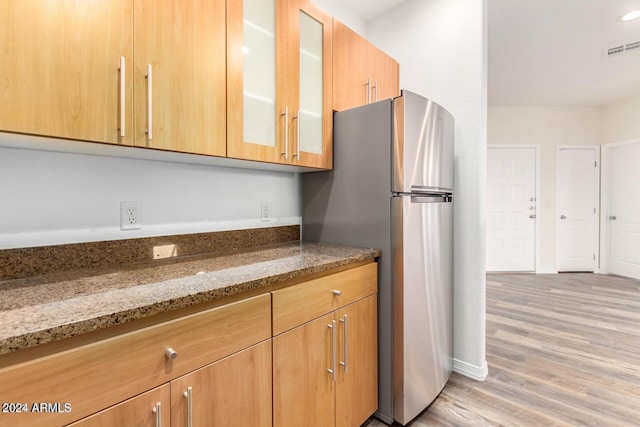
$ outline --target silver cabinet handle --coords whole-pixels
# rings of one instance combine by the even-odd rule
[[[146,74],[147,82],[147,113],[148,125],[147,136],[148,140],[152,140],[153,135],[152,130],[153,125],[152,112],[152,92],[153,88],[152,81],[152,65],[147,63],[147,76]]]
[[[348,370],[347,362],[348,360],[348,325],[347,321],[348,319],[346,313],[340,321],[344,325],[343,346],[343,361],[339,363],[342,365],[344,369],[344,373],[346,374]]]
[[[284,143],[285,147],[284,152],[280,153],[286,157],[284,158],[288,160],[289,150],[288,144],[289,146],[288,137],[288,106],[286,106],[284,112],[280,114],[282,115],[280,116],[284,116]]]
[[[333,381],[336,381],[336,333],[335,329],[336,324],[335,320],[331,320],[333,321],[328,326],[331,330],[331,355],[332,353],[331,367],[327,371],[331,374]]]
[[[172,360],[176,359],[178,355],[176,351],[172,348],[170,347],[166,349],[165,354],[165,355],[168,360]]]
[[[560,219],[566,219],[567,218],[566,215],[562,215],[561,214]]]
[[[535,216],[537,215],[533,214],[529,216],[529,218],[534,219],[537,217]]]
[[[120,133],[120,137],[125,137],[125,121],[126,115],[125,111],[126,107],[125,96],[125,81],[126,77],[125,72],[125,57],[121,55],[120,60],[120,69],[119,67],[120,75],[120,125],[119,129]]]
[[[368,105],[371,101],[371,82],[369,77],[367,80],[367,84],[366,82],[365,85],[367,92],[367,103]]]
[[[292,118],[297,121],[297,129],[296,136],[297,146],[296,151],[293,155],[293,157],[296,157],[299,161],[300,159],[300,138],[301,132],[300,109],[298,109],[297,114]]]
[[[155,407],[151,410],[155,413],[156,417],[156,424],[155,422],[156,427],[161,427],[161,402],[157,402]]]
[[[192,388],[190,385],[187,389],[187,391],[183,393],[184,397],[188,398],[187,399],[187,426],[189,427],[193,427],[192,418]]]
[[[341,296],[342,295],[342,291],[338,290],[334,290],[332,291],[333,295],[337,296]]]
[[[373,99],[374,102],[377,102],[378,98],[377,87],[377,81],[374,81],[372,88],[374,94]]]
[[[611,220],[615,220],[618,218],[614,215],[610,216],[609,215],[609,219]]]

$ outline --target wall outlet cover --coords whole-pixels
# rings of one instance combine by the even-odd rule
[[[120,203],[120,226],[121,230],[136,230],[141,229],[140,212],[140,202],[130,201],[132,202],[126,202],[124,201]]]

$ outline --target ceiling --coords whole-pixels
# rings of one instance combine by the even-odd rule
[[[635,95],[640,94],[640,48],[607,58],[606,52],[608,48],[640,41],[640,20],[621,22],[620,17],[630,10],[640,9],[640,0],[485,0],[488,5],[488,103],[493,106],[600,106]],[[341,0],[366,22],[405,1],[404,0]]]

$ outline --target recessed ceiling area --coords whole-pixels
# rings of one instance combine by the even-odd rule
[[[488,104],[493,106],[600,106],[640,94],[640,49],[633,49],[617,55],[607,55],[608,49],[640,41],[640,19],[624,22],[620,19],[628,12],[640,9],[640,0],[486,0],[488,12]],[[366,22],[404,2],[403,0],[340,0]]]

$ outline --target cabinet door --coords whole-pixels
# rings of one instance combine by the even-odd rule
[[[276,86],[282,71],[287,38],[280,36],[281,28],[286,19],[285,9],[283,0],[227,0],[227,156],[236,158],[278,163],[285,163],[285,127],[286,123],[282,96],[277,93],[283,89]]]
[[[176,151],[221,156],[226,155],[226,113],[225,0],[135,0],[134,24],[135,34],[135,107],[136,145],[146,147]]]
[[[373,45],[369,44],[369,56],[368,58],[370,66],[371,82],[371,102],[399,96],[399,65],[395,60]]]
[[[337,344],[337,326],[335,326],[334,314],[331,313],[273,338],[273,364],[274,386],[273,405],[274,415],[273,420],[276,427],[304,426],[313,427],[334,426],[335,420],[334,381],[329,369],[334,369],[333,348],[334,340]]]
[[[132,143],[132,69],[133,53],[132,0],[109,0],[93,2],[69,0],[48,1],[42,0],[4,0],[0,17],[0,126],[0,130],[81,140],[128,144]],[[125,63],[124,74],[119,71],[121,56]],[[125,137],[121,137],[119,129],[124,125]],[[120,122],[121,112],[124,116],[124,123]],[[124,98],[120,98],[121,88],[124,92]]]
[[[309,167],[331,169],[332,163],[332,18],[307,0],[289,0],[290,10],[288,31],[293,42],[291,58],[295,59],[288,70],[292,73],[285,78],[285,82],[298,82],[290,87],[289,95],[293,97],[286,102],[294,110],[291,119],[290,141],[291,163]]]
[[[360,426],[374,413],[378,406],[377,357],[377,296],[373,295],[348,306],[336,312],[336,323],[338,327],[338,366],[336,392],[336,427],[342,427]]]
[[[212,427],[243,426],[270,427],[272,419],[272,356],[271,340],[267,340],[171,382],[171,423],[172,427],[183,426],[208,426]]]
[[[333,23],[334,37],[334,43],[333,74],[334,78],[333,89],[333,110],[340,111],[369,103],[371,98],[370,87],[370,75],[368,71],[369,63],[369,45],[366,40],[342,23],[334,19]]]
[[[168,383],[121,403],[70,425],[73,427],[100,427],[123,426],[154,427],[161,425],[169,426],[170,415],[170,387]]]

